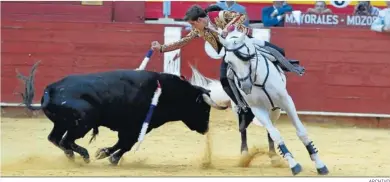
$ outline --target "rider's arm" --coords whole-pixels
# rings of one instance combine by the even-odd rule
[[[161,44],[160,51],[161,53],[166,52],[167,52],[182,48],[184,46],[188,43],[193,39],[199,36],[196,30],[194,29],[192,29],[191,32],[186,35],[186,36],[175,42],[170,43],[162,45]]]
[[[247,35],[251,36],[252,34],[252,28],[246,27],[244,24],[245,21],[247,17],[245,14],[237,13],[239,12],[227,11],[222,11],[223,15],[223,16],[225,19],[226,20],[231,20],[227,23],[226,27],[233,25],[241,32],[245,33]]]

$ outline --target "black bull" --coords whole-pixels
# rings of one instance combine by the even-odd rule
[[[46,116],[55,124],[48,137],[49,141],[64,151],[69,158],[74,158],[74,152],[81,154],[85,162],[89,162],[90,158],[88,151],[74,142],[78,139],[82,138],[93,128],[93,136],[90,142],[98,133],[98,127],[103,126],[118,132],[118,140],[115,146],[99,149],[95,156],[100,159],[110,156],[109,161],[117,165],[124,153],[128,152],[137,141],[142,125],[150,106],[152,98],[157,87],[158,80],[162,90],[158,105],[154,110],[147,132],[162,125],[167,122],[181,120],[188,128],[204,135],[208,130],[211,106],[222,110],[227,108],[216,105],[210,98],[208,90],[195,86],[175,75],[145,71],[123,70],[87,74],[71,75],[64,78],[47,86],[41,99],[41,107],[31,106],[34,95],[34,77],[38,62],[33,67],[29,77],[25,77],[18,72],[18,78],[24,81],[25,89],[22,94],[24,103],[28,109],[33,110],[42,109]]]

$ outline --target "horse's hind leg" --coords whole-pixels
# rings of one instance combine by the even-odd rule
[[[306,129],[299,118],[296,111],[295,105],[291,97],[287,94],[281,99],[282,105],[293,124],[296,129],[297,135],[303,143],[305,146],[311,158],[311,160],[315,162],[315,165],[317,169],[318,174],[325,175],[329,173],[329,172],[325,164],[321,161],[319,156],[318,154],[318,150],[315,148],[314,143],[311,139],[309,139]]]
[[[245,128],[244,130],[240,130],[241,140],[241,154],[243,155],[247,155],[248,153],[247,137],[247,133]]]
[[[291,153],[287,148],[279,132],[273,125],[270,119],[268,110],[263,108],[259,108],[251,107],[254,114],[265,127],[269,133],[273,141],[277,144],[282,156],[288,161],[290,167],[293,174],[294,176],[302,171],[302,168],[300,164],[296,162]]]
[[[235,113],[238,118],[239,124],[239,130],[241,138],[241,147],[240,149],[241,155],[247,155],[248,153],[247,136],[247,132],[246,130],[248,126],[250,123],[250,121],[246,122],[246,120],[245,115],[241,114],[242,115],[238,114],[237,108],[234,102],[232,101],[231,100],[232,109]],[[247,118],[250,119],[254,119],[252,118]]]

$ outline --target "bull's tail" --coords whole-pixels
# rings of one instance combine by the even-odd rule
[[[91,142],[95,140],[97,135],[98,135],[99,132],[98,127],[94,127],[93,129],[92,136],[89,142],[90,143],[88,144],[93,143]]]
[[[27,77],[23,75],[17,70],[16,69],[17,74],[17,78],[23,82],[24,86],[24,92],[19,94],[22,96],[23,100],[23,105],[24,103],[26,107],[31,110],[39,110],[47,106],[50,100],[49,92],[46,89],[44,92],[43,99],[41,103],[41,106],[32,106],[32,103],[35,93],[34,85],[35,75],[36,70],[40,62],[41,61],[37,61],[33,66],[30,72],[30,75]]]

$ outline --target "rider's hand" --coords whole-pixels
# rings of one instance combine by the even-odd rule
[[[229,25],[231,26],[227,27],[227,31],[229,32],[233,32],[234,31],[236,27],[233,25]]]
[[[227,29],[223,29],[225,30],[222,30],[221,35],[223,38],[227,38],[226,37],[228,33]]]
[[[222,30],[222,37],[225,38],[229,32],[231,32],[235,30],[235,26],[233,25],[231,25]]]
[[[153,41],[151,44],[151,49],[155,51],[160,51],[161,47],[160,43],[157,41]]]

